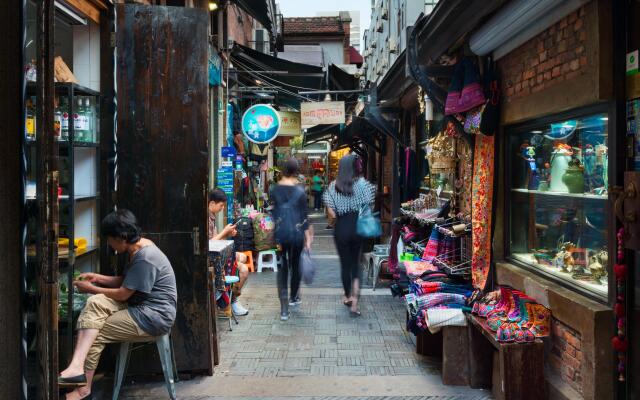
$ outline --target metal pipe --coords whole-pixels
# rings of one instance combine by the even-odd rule
[[[307,91],[299,91],[298,94],[303,95],[328,94],[340,94],[359,93],[363,93],[366,91],[361,89],[357,89],[355,90],[329,90]]]

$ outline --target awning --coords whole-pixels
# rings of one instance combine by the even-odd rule
[[[306,145],[317,142],[325,140],[330,141],[335,136],[339,136],[342,127],[338,124],[323,124],[314,126],[305,130],[303,143]]]
[[[275,40],[274,24],[276,11],[275,0],[234,0],[235,3],[259,22],[264,28],[268,30],[271,35],[272,40]]]
[[[329,90],[342,91],[358,90],[360,87],[360,79],[349,73],[338,66],[331,64],[328,69]],[[336,94],[334,100],[343,100],[349,102],[356,102],[360,93],[343,93],[341,94]]]
[[[312,97],[299,95],[298,91],[311,90],[322,90],[326,88],[325,73],[321,67],[293,62],[268,55],[236,43],[232,51],[232,61],[234,66],[238,71],[238,82],[244,86],[259,89],[269,90],[277,93],[277,97],[281,104],[286,104],[298,108],[301,101],[305,101]]]
[[[352,46],[349,47],[349,52],[350,64],[361,64],[365,61],[364,60],[361,54]]]

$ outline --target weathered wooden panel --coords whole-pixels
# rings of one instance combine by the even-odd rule
[[[178,367],[180,371],[212,372],[211,316],[207,282],[206,191],[208,179],[208,148],[207,143],[208,121],[207,40],[208,14],[204,10],[173,7],[145,6],[128,4],[117,6],[117,93],[118,103],[117,166],[117,203],[119,207],[131,209],[138,217],[147,237],[155,241],[170,259],[176,274],[179,298],[178,315],[173,331],[173,339]],[[200,235],[193,235],[195,229]]]

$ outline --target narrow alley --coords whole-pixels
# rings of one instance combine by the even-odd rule
[[[326,219],[314,215],[315,238],[313,255],[317,269],[314,285],[302,287],[302,305],[292,309],[292,318],[286,322],[280,322],[275,274],[269,270],[251,275],[248,286],[242,296],[243,303],[250,311],[249,316],[239,317],[239,323],[230,332],[226,320],[219,320],[221,347],[221,363],[215,369],[214,376],[179,382],[177,386],[178,398],[182,400],[265,400],[278,399],[295,400],[362,400],[491,399],[490,391],[442,385],[438,361],[417,355],[411,334],[405,331],[405,306],[403,301],[392,297],[386,285],[373,291],[370,285],[365,285],[361,298],[362,317],[355,319],[350,317],[347,308],[342,305],[339,273],[340,269],[331,231],[325,230]],[[163,383],[141,385],[137,384],[124,391],[125,399],[147,400],[164,398],[166,391]]]

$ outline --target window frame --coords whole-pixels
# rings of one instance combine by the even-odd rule
[[[564,279],[555,274],[543,270],[512,256],[511,247],[511,206],[513,198],[511,193],[512,185],[511,181],[512,161],[511,152],[509,146],[509,140],[512,136],[564,120],[584,118],[598,114],[607,114],[609,119],[607,124],[608,142],[609,151],[614,147],[612,143],[617,140],[614,123],[612,116],[612,110],[608,101],[594,104],[573,109],[562,112],[538,117],[518,123],[503,126],[503,137],[504,142],[501,148],[502,154],[500,158],[502,162],[501,177],[503,184],[503,202],[504,218],[502,225],[504,235],[503,239],[504,261],[519,268],[557,284],[569,290],[602,304],[609,304],[611,295],[615,289],[615,279],[613,275],[613,268],[615,252],[615,245],[612,241],[611,231],[615,231],[615,220],[609,218],[613,206],[609,192],[609,198],[605,200],[607,209],[607,231],[606,236],[609,258],[607,268],[607,293],[603,294],[593,291]],[[609,160],[608,178],[610,183],[614,181],[616,171],[611,167],[612,164]]]

